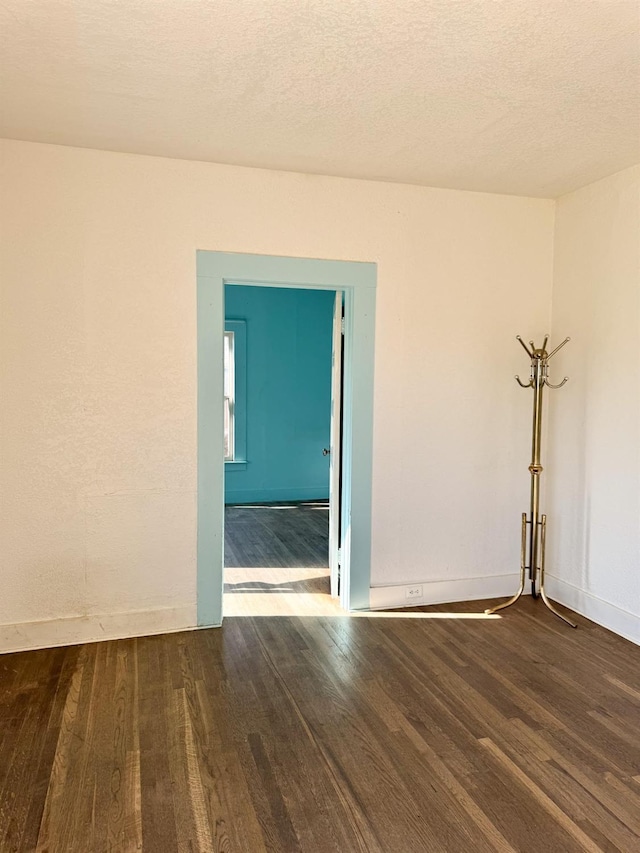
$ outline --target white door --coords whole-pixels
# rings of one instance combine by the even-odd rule
[[[341,473],[341,418],[342,350],[343,318],[343,292],[336,292],[334,306],[332,355],[331,416],[330,455],[330,489],[329,536],[330,591],[332,597],[338,597],[340,570],[339,561],[340,533],[341,493],[340,481]]]

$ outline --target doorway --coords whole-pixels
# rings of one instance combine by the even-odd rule
[[[200,626],[219,626],[222,620],[224,521],[224,459],[220,451],[224,443],[224,380],[222,367],[224,342],[224,286],[230,284],[341,291],[344,295],[344,392],[342,490],[340,504],[342,537],[340,602],[345,610],[368,609],[370,589],[373,392],[376,265],[369,263],[323,260],[199,251],[197,256],[198,307],[198,465],[197,622]]]
[[[341,382],[342,322],[343,293],[320,289],[225,284],[224,398],[225,514],[224,613],[228,615],[326,614],[334,609],[327,600],[332,592],[337,598],[339,563]]]

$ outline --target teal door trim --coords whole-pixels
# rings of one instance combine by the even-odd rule
[[[222,623],[224,527],[223,393],[224,285],[228,284],[325,289],[344,292],[345,297],[345,348],[343,421],[342,562],[343,606],[350,610],[368,609],[370,587],[374,348],[376,267],[374,263],[312,259],[207,251],[197,251],[198,457],[197,540],[197,625],[218,626]]]

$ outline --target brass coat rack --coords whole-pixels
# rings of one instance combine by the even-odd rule
[[[569,380],[566,376],[557,386],[548,381],[548,361],[570,340],[569,336],[550,353],[545,349],[550,335],[546,335],[542,347],[536,348],[533,340],[529,341],[530,350],[519,335],[517,339],[531,359],[531,370],[529,382],[524,384],[516,374],[516,380],[522,388],[533,388],[534,392],[532,433],[532,458],[529,467],[531,482],[529,517],[523,512],[521,524],[521,560],[520,587],[516,594],[509,600],[485,611],[489,615],[514,604],[524,592],[527,571],[531,582],[531,593],[534,598],[538,597],[537,585],[543,602],[553,613],[573,628],[578,626],[559,612],[547,597],[544,584],[545,574],[546,514],[539,515],[540,479],[543,469],[540,461],[543,391],[545,386],[554,389],[560,388]]]

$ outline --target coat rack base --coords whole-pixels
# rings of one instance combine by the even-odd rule
[[[547,595],[544,584],[545,578],[546,527],[547,517],[543,514],[533,530],[532,520],[527,519],[527,514],[523,512],[521,528],[521,556],[520,585],[518,590],[513,597],[504,602],[484,611],[486,615],[491,615],[516,603],[524,592],[527,573],[531,576],[532,597],[538,598],[536,587],[539,579],[539,596],[547,608],[556,616],[573,628],[577,628],[577,624],[558,611]],[[532,529],[531,536],[540,536],[539,546],[540,560],[540,566],[533,573],[526,564],[527,542],[527,529],[530,525]]]

